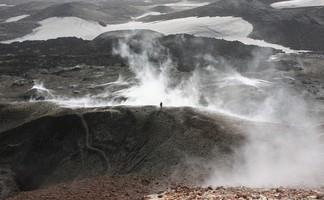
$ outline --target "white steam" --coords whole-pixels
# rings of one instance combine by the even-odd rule
[[[144,105],[151,104],[156,105],[162,100],[166,106],[190,106],[207,109],[237,116],[260,123],[244,127],[244,131],[247,137],[247,141],[241,148],[235,149],[234,160],[230,168],[220,170],[216,164],[213,175],[207,180],[207,184],[235,186],[240,185],[258,187],[287,186],[319,186],[324,180],[323,170],[324,164],[323,143],[319,139],[321,133],[316,126],[319,122],[315,116],[308,111],[313,109],[311,103],[307,101],[301,92],[294,90],[282,82],[278,81],[285,78],[285,74],[280,73],[274,68],[255,73],[258,68],[258,55],[252,62],[245,74],[258,74],[258,78],[254,77],[249,77],[240,73],[225,63],[221,69],[214,65],[216,61],[209,55],[205,56],[205,61],[209,61],[208,65],[203,68],[198,68],[189,74],[183,74],[180,78],[175,76],[178,72],[169,58],[157,63],[151,62],[149,58],[163,51],[152,40],[143,42],[142,46],[143,52],[136,53],[130,49],[127,41],[120,44],[116,52],[129,61],[129,64],[137,79],[136,85],[120,92],[120,94],[127,97],[126,105]]]
[[[287,75],[277,71],[275,67],[268,69],[261,69],[258,62],[259,54],[255,54],[255,59],[251,61],[247,72],[241,73],[224,62],[221,67],[218,60],[209,55],[201,56],[207,65],[197,68],[191,72],[179,72],[175,65],[169,57],[167,51],[153,38],[145,37],[144,41],[136,42],[140,50],[136,51],[130,47],[128,39],[122,40],[114,52],[128,61],[130,69],[134,73],[134,78],[126,79],[120,77],[116,82],[104,84],[107,86],[120,84],[129,86],[124,89],[113,92],[108,89],[104,93],[79,99],[63,98],[52,99],[62,105],[78,106],[133,105],[158,105],[161,101],[167,106],[188,106],[205,109],[242,118],[245,123],[250,124],[242,127],[248,141],[241,147],[234,150],[234,160],[228,168],[219,168],[219,161],[215,161],[214,172],[205,184],[235,186],[240,185],[258,187],[287,186],[319,186],[324,180],[323,168],[324,164],[323,145],[320,139],[321,132],[316,125],[320,123],[314,113],[309,112],[313,110],[311,102],[304,97],[301,91],[296,91],[280,80],[286,79]],[[119,100],[115,97],[123,97],[123,101]]]
[[[147,39],[140,44],[143,51],[135,53],[129,46],[127,41],[121,42],[115,52],[128,61],[130,68],[135,75],[135,85],[127,89],[118,91],[118,95],[126,97],[128,99],[122,103],[128,105],[157,105],[161,101],[168,106],[188,106],[200,108],[205,108],[216,111],[245,118],[253,118],[258,112],[252,109],[240,109],[243,102],[247,103],[251,100],[249,95],[253,96],[256,95],[262,97],[265,90],[273,84],[269,81],[245,76],[241,74],[228,65],[225,66],[221,69],[216,68],[214,64],[220,62],[208,55],[203,56],[204,61],[209,64],[202,68],[197,68],[192,72],[179,72],[167,54],[165,60],[159,60],[158,63],[150,61],[150,58],[167,52],[158,44],[156,44],[154,38]],[[246,94],[239,97],[238,93]]]
[[[34,90],[43,91],[49,93],[51,93],[50,90],[45,87],[43,82],[40,82],[36,80],[35,82],[34,80],[34,84],[31,89],[31,90],[36,89]]]
[[[276,123],[262,123],[249,126],[243,130],[248,137],[245,145],[238,149],[235,149],[234,158],[231,168],[221,171],[215,169],[213,175],[207,180],[206,184],[235,186],[266,187],[276,187],[280,186],[299,187],[316,187],[321,186],[324,179],[324,175],[323,168],[324,164],[323,143],[320,138],[321,131],[316,125],[319,121],[308,112],[308,104],[304,100],[301,95],[292,94],[286,89],[281,89],[270,96],[260,105],[258,117],[265,121],[271,121]]]

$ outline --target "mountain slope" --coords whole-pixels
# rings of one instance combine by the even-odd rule
[[[36,28],[40,26],[39,22],[46,19],[56,17],[77,17],[91,22],[100,23],[103,27],[107,24],[122,23],[131,20],[131,17],[141,15],[143,11],[125,3],[112,1],[114,2],[97,3],[79,2],[58,3],[50,2],[35,2],[20,4],[16,6],[7,8],[2,12],[0,12],[0,40],[5,40],[18,38],[31,33]],[[20,16],[22,15],[27,15],[29,16],[17,21],[8,23],[5,21],[12,17]],[[57,29],[52,31],[58,31]]]
[[[150,21],[172,19],[182,17],[197,16],[201,17],[206,16],[232,16],[241,17],[251,23],[254,29],[250,36],[250,37],[277,44],[280,44],[295,49],[304,50],[323,51],[324,49],[323,45],[324,41],[322,35],[324,35],[324,15],[323,17],[324,7],[301,8],[295,9],[282,9],[282,10],[273,8],[267,3],[256,0],[244,0],[240,1],[232,0],[220,0],[212,4],[194,9],[181,12],[158,16],[152,16],[145,19]]]
[[[130,6],[120,3],[109,3],[98,5],[89,3],[81,2],[73,2],[71,3],[65,3],[51,6],[36,13],[32,15],[26,20],[39,21],[49,18],[54,17],[66,17],[70,16],[82,18],[82,19],[94,21],[106,23],[117,23],[124,22],[131,19],[131,16],[135,16],[141,14],[142,12],[134,7]]]

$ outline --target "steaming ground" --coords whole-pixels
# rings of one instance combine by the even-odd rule
[[[85,41],[74,38],[6,44],[0,45],[5,54],[1,56],[2,76],[0,90],[8,93],[0,94],[1,99],[7,100],[0,108],[1,147],[0,159],[13,165],[12,170],[19,175],[17,181],[23,189],[36,189],[47,184],[65,180],[71,181],[78,178],[105,173],[111,175],[120,174],[145,175],[160,179],[187,178],[197,185],[265,187],[321,187],[324,181],[323,102],[324,90],[323,73],[323,54],[297,53],[292,49],[249,38],[254,27],[241,17],[223,17],[190,17],[150,22],[131,21],[127,23],[102,25],[96,22],[74,17],[49,18],[40,22],[40,26],[29,35],[6,42],[33,40],[44,40],[61,37],[74,36],[93,41]],[[202,5],[185,1],[174,4],[165,4],[174,9]],[[295,7],[316,5],[298,1],[289,1]],[[161,15],[160,11],[137,16],[139,20],[149,15]],[[271,5],[276,8],[287,6],[287,2],[280,2]],[[23,15],[8,19],[12,22],[24,20]],[[26,89],[23,94],[16,95],[21,88]],[[107,50],[104,45],[113,46],[111,51]],[[164,106],[161,111],[158,106],[161,101]],[[255,44],[249,47],[243,44]],[[209,38],[225,39],[224,41]],[[274,48],[259,48],[255,46]],[[4,173],[11,177],[11,173]],[[191,35],[204,37],[198,38]]]
[[[316,108],[312,100],[286,83],[287,78],[285,74],[277,70],[276,66],[264,69],[257,64],[264,55],[256,54],[253,60],[244,73],[238,71],[228,64],[224,63],[219,67],[217,59],[209,55],[202,56],[202,61],[206,67],[196,69],[184,75],[177,71],[171,58],[166,54],[164,58],[158,62],[153,62],[152,57],[163,54],[165,49],[156,41],[157,34],[148,35],[137,43],[142,51],[136,52],[130,46],[132,37],[136,37],[137,31],[122,40],[121,38],[113,53],[128,61],[129,68],[133,76],[126,77],[120,74],[116,81],[93,86],[94,88],[105,86],[104,92],[79,98],[73,98],[54,95],[55,91],[47,90],[41,82],[31,88],[47,95],[47,100],[64,107],[75,108],[86,107],[129,106],[157,105],[162,101],[166,107],[192,107],[204,112],[216,113],[252,124],[240,128],[247,138],[245,144],[234,150],[233,164],[228,168],[222,168],[217,160],[201,163],[213,170],[203,184],[212,185],[263,187],[277,187],[281,186],[294,187],[320,187],[324,180],[323,165],[324,167],[323,143],[321,139],[322,129],[318,126],[322,121],[317,117]],[[189,157],[187,162],[191,163],[200,162],[199,159]],[[117,87],[122,87],[122,89],[112,90]]]

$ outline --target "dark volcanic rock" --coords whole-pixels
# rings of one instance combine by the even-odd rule
[[[18,192],[18,187],[15,181],[15,177],[13,172],[10,169],[0,168],[0,199],[5,199],[11,196],[12,196]]]
[[[219,160],[222,165],[221,160],[226,159],[230,160],[233,148],[237,147],[244,141],[244,137],[236,127],[230,124],[234,122],[221,115],[207,115],[188,108],[176,108],[170,109],[166,108],[162,111],[154,107],[119,107],[76,110],[64,109],[57,109],[49,104],[44,108],[45,104],[26,104],[22,105],[3,105],[0,111],[0,136],[0,167],[7,166],[16,174],[15,179],[21,190],[30,190],[46,185],[104,173],[109,175],[120,174],[135,174],[156,177],[172,176],[173,179],[196,181],[204,174],[192,174],[191,172],[196,166],[191,166],[184,157],[200,157],[207,162],[211,158]],[[32,119],[29,116],[31,110],[43,113],[50,112],[53,114],[33,115]],[[17,125],[9,127],[4,120],[16,121]],[[27,116],[17,120],[17,112]],[[179,176],[173,174],[178,168]],[[200,170],[207,173],[208,169]],[[1,115],[6,113],[6,119]],[[217,152],[214,151],[217,145]]]
[[[218,68],[229,66],[233,67],[239,71],[244,72],[248,67],[250,62],[259,54],[260,66],[266,67],[268,66],[267,59],[271,54],[279,52],[269,48],[262,48],[250,45],[244,45],[238,41],[231,42],[223,40],[217,40],[210,38],[202,38],[196,37],[186,34],[183,35],[174,35],[165,37],[160,41],[163,46],[167,47],[172,58],[178,65],[178,69],[181,71],[191,71],[198,67],[203,67],[209,65],[208,61],[208,56],[214,59],[214,64]]]
[[[118,55],[113,54],[113,49],[118,46],[120,39],[127,38],[131,33],[132,37],[125,40],[135,51],[146,50],[141,48],[146,48],[141,44],[147,40],[159,39],[157,45],[166,50],[161,56],[164,57],[170,52],[171,56],[178,65],[181,71],[190,71],[195,67],[194,64],[200,61],[195,58],[198,52],[200,55],[209,54],[222,57],[224,61],[234,65],[234,67],[239,68],[245,65],[239,63],[245,63],[253,57],[254,52],[264,51],[272,53],[272,49],[245,45],[239,42],[231,42],[222,40],[207,38],[199,38],[188,35],[179,35],[163,36],[157,32],[149,31],[140,30],[136,31],[118,31],[105,33],[99,36],[95,40],[90,41],[74,38],[66,38],[54,39],[46,41],[27,41],[21,43],[17,42],[10,44],[0,44],[0,52],[3,52],[0,56],[0,72],[4,74],[22,74],[31,69],[37,69],[44,68],[48,69],[56,66],[67,67],[72,67],[81,64],[100,66],[110,65],[125,65],[125,60],[121,59]],[[181,60],[183,59],[190,59],[189,61]],[[191,59],[196,59],[193,63]]]
[[[141,41],[148,40],[157,39],[163,37],[164,35],[158,32],[149,30],[144,30],[139,29],[135,30],[123,30],[107,32],[103,33],[98,36],[93,40],[95,43],[108,42],[111,40],[121,39],[124,40],[128,39],[128,41],[135,40]]]
[[[88,20],[107,23],[111,24],[124,22],[131,19],[131,16],[135,16],[143,13],[142,11],[134,7],[127,4],[122,3],[115,1],[103,3],[99,5],[87,2],[73,2],[63,3],[55,5],[50,6],[37,12],[24,20],[39,21],[52,17],[78,17],[83,19]]]
[[[100,66],[108,63],[112,65],[123,62],[117,57],[112,55],[112,43],[111,43],[105,47],[99,48],[93,45],[90,41],[74,38],[60,38],[62,39],[57,39],[45,41],[29,41],[21,43],[5,44],[0,44],[0,51],[2,52],[0,66],[2,73],[11,74],[21,74],[26,72],[27,70],[45,68],[49,69],[57,66],[68,67],[72,67],[81,64],[95,65]]]
[[[235,68],[239,71],[244,72],[255,57],[258,57],[260,69],[269,67],[268,57],[277,52],[269,48],[263,48],[245,45],[239,42],[232,42],[209,38],[201,38],[188,35],[174,35],[164,36],[157,32],[146,30],[137,30],[135,31],[115,31],[102,34],[92,41],[83,40],[76,38],[62,38],[45,41],[33,41],[17,42],[10,44],[0,44],[0,74],[0,97],[1,101],[29,99],[46,99],[50,96],[46,94],[31,94],[34,80],[46,83],[46,86],[56,92],[57,95],[66,96],[81,97],[90,94],[94,95],[104,92],[107,83],[116,81],[120,75],[127,79],[135,77],[128,65],[129,60],[127,56],[122,58],[121,53],[116,53],[116,49],[125,44],[129,47],[129,53],[139,55],[144,52],[148,54],[148,61],[159,67],[160,63],[172,61],[172,66],[175,72],[171,75],[178,76],[181,72],[189,73],[198,68],[208,67],[211,62],[219,69],[229,66]],[[114,88],[109,88],[112,92],[126,87],[124,86],[119,86]],[[103,84],[105,87],[99,87]],[[212,62],[210,58],[214,59]]]
[[[151,11],[155,12],[166,13],[170,13],[174,11],[175,10],[170,7],[166,6],[159,5],[161,6],[156,6],[150,9]]]
[[[34,80],[44,82],[47,88],[53,90],[57,96],[80,97],[101,94],[109,87],[109,91],[113,92],[129,87],[129,85],[110,86],[107,84],[118,80],[120,76],[131,83],[134,75],[128,64],[128,56],[122,57],[115,51],[123,44],[127,44],[129,53],[140,55],[147,52],[149,62],[154,66],[158,67],[160,63],[172,61],[173,70],[171,74],[174,79],[188,75],[195,69],[205,68],[211,65],[219,70],[223,71],[232,68],[242,73],[250,73],[252,68],[253,76],[271,78],[271,73],[267,76],[264,71],[278,69],[276,76],[291,77],[295,81],[290,81],[297,91],[308,91],[316,98],[321,98],[324,94],[321,87],[323,82],[321,78],[323,62],[323,56],[319,54],[278,55],[276,59],[269,59],[271,55],[279,52],[272,49],[243,44],[236,41],[231,42],[217,39],[196,37],[186,34],[164,36],[157,32],[146,30],[139,30],[135,31],[115,31],[102,34],[92,41],[75,38],[62,38],[45,41],[35,41],[17,42],[10,44],[0,44],[0,74],[0,100],[4,102],[9,101],[22,100],[22,95],[25,100],[35,95],[31,94],[23,95],[32,88]],[[309,85],[303,84],[304,80],[310,79],[315,79],[320,82]],[[36,95],[37,99],[46,99],[48,95]],[[312,77],[308,77],[310,72]]]

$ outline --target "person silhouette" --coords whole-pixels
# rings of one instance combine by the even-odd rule
[[[160,102],[160,112],[162,110],[163,104],[164,103]]]

